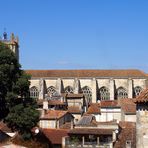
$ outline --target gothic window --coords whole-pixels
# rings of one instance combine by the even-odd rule
[[[48,88],[47,89],[47,93],[49,96],[53,96],[57,94],[55,87],[51,86]]]
[[[87,103],[91,103],[92,97],[92,92],[91,88],[90,88],[87,86],[86,86],[82,88],[82,91],[84,95],[87,102]]]
[[[120,87],[117,89],[117,92],[116,96],[117,94],[117,99],[128,98],[128,95],[126,89],[122,87]]]
[[[143,89],[139,86],[136,86],[134,89],[134,97],[135,97],[139,96],[142,90]]]
[[[100,99],[103,100],[109,100],[110,98],[110,96],[109,89],[105,87],[101,87],[100,90]]]
[[[30,88],[30,97],[34,98],[38,98],[39,96],[39,92],[37,88],[37,87],[34,86]]]
[[[71,86],[67,86],[65,89],[65,93],[69,93],[67,94],[72,93],[73,93],[74,90],[73,89]]]

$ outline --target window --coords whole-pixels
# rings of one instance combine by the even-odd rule
[[[139,86],[136,86],[134,89],[134,97],[135,97],[139,96],[142,90],[143,89]]]
[[[110,96],[109,89],[105,87],[101,87],[100,90],[100,99],[103,100],[109,100],[110,98]]]
[[[30,88],[30,97],[34,98],[38,98],[39,96],[39,92],[37,88],[37,87],[34,86]]]
[[[69,93],[67,94],[72,93],[73,93],[73,88],[71,86],[67,86],[65,89],[65,93]]]
[[[47,89],[47,94],[50,96],[55,96],[57,93],[55,87],[52,86]]]
[[[128,98],[128,95],[126,89],[122,87],[120,87],[118,88],[116,94],[117,92],[116,96],[117,94],[117,99]]]
[[[92,99],[92,92],[91,88],[90,88],[87,86],[86,86],[82,88],[82,91],[85,97],[86,101],[86,103],[91,103]]]

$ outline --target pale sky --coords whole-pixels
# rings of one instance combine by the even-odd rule
[[[23,69],[139,69],[148,73],[148,64],[147,60],[148,50],[148,0],[72,0],[14,0],[10,2],[10,0],[1,0],[0,29],[1,36],[5,27],[9,36],[11,32],[19,36],[20,42],[20,62]]]

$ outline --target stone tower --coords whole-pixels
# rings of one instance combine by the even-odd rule
[[[8,39],[7,34],[6,32],[3,33],[3,37],[4,38],[0,39],[0,41],[8,45],[13,52],[14,52],[16,57],[18,60],[19,62],[19,40],[17,36],[14,36],[14,33],[11,33],[10,39]]]

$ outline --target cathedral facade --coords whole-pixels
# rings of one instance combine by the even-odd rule
[[[26,70],[27,73],[31,75],[30,95],[35,98],[41,99],[45,99],[48,95],[50,97],[59,96],[64,93],[69,93],[78,94],[83,93],[85,97],[89,103],[96,103],[97,101],[106,100],[116,100],[124,98],[134,98],[138,96],[142,90],[146,88],[147,86],[147,74],[139,70],[134,70],[128,69],[130,70]]]

